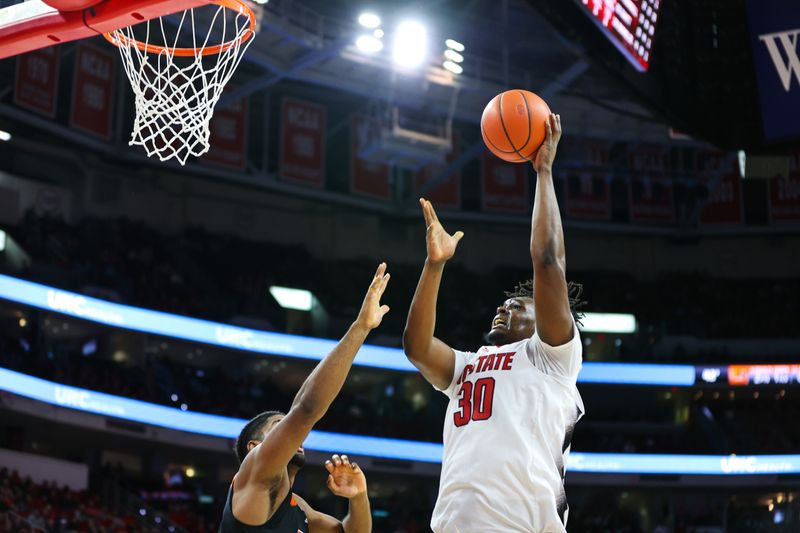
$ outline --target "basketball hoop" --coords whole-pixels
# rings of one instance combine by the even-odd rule
[[[173,15],[174,21],[166,21],[166,16],[106,33],[105,38],[119,48],[125,70],[133,88],[135,99],[135,118],[129,145],[142,145],[149,156],[157,155],[162,162],[175,157],[183,166],[190,155],[200,156],[209,150],[210,121],[219,98],[242,58],[254,35],[256,20],[254,13],[244,0],[215,0],[206,8],[195,8]],[[174,34],[166,27],[176,27]]]

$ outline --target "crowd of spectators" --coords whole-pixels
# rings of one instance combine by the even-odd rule
[[[25,271],[11,273],[76,291],[94,290],[105,297],[139,306],[223,321],[242,315],[257,317],[279,331],[286,327],[285,315],[267,291],[274,284],[311,289],[332,317],[329,337],[339,336],[343,323],[355,316],[375,262],[375,257],[336,262],[312,257],[303,247],[253,242],[225,235],[212,235],[199,228],[188,229],[178,236],[164,235],[142,223],[121,219],[87,218],[72,226],[60,219],[29,213],[17,227],[8,230],[33,261]],[[585,284],[586,310],[635,313],[640,324],[638,333],[615,344],[610,358],[634,360],[651,356],[654,342],[666,335],[686,335],[704,338],[785,338],[800,307],[800,279],[722,279],[699,273],[664,273],[647,282],[619,272],[570,272],[570,278]],[[453,344],[465,348],[479,344],[497,305],[503,300],[503,292],[531,275],[527,270],[499,267],[489,275],[480,275],[456,261],[449,269],[441,290],[437,331]],[[397,344],[404,324],[404,312],[413,294],[420,268],[418,264],[392,263],[392,289],[384,297],[393,309],[380,333]],[[464,289],[470,288],[468,306],[464,299]]]

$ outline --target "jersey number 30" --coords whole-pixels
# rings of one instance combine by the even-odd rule
[[[495,379],[491,377],[487,377],[476,380],[474,384],[468,380],[464,382],[459,392],[459,406],[460,410],[454,413],[454,423],[458,428],[467,424],[471,421],[477,421],[489,419],[492,415],[493,397],[495,385]]]

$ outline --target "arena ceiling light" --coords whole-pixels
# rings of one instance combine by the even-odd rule
[[[9,132],[2,130],[0,130],[0,141],[10,141],[12,137],[12,136]]]
[[[634,333],[636,330],[636,321],[635,316],[631,314],[611,313],[595,313],[587,312],[584,317],[580,320],[582,324],[578,326],[582,331],[602,333]]]
[[[419,65],[425,60],[427,53],[427,31],[421,23],[411,20],[400,22],[395,31],[393,45],[393,58],[395,63],[400,66],[407,67],[414,67]]]
[[[444,53],[444,57],[453,62],[458,63],[463,62],[464,58],[461,54],[451,49],[447,49]]]
[[[377,14],[369,12],[364,12],[359,15],[358,20],[359,24],[364,27],[371,29],[377,28],[381,23],[381,19]]]
[[[276,286],[271,286],[269,289],[270,294],[273,296],[280,306],[286,309],[292,309],[304,311],[311,311],[314,297],[311,292],[306,290]]]
[[[453,50],[457,52],[462,52],[465,50],[465,46],[461,43],[452,39],[448,39],[444,42],[448,48]]]
[[[457,63],[447,60],[449,61],[444,61],[443,66],[445,69],[456,74],[460,74],[463,72],[463,68]]]
[[[371,35],[362,35],[357,38],[356,43],[357,48],[362,51],[368,53],[376,53],[383,49],[383,43],[380,39],[375,37]]]

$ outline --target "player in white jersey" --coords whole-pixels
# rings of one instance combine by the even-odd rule
[[[430,202],[420,199],[427,227],[427,257],[409,313],[404,338],[404,351],[423,376],[450,399],[444,422],[444,454],[438,499],[433,514],[431,526],[436,533],[566,532],[567,506],[563,480],[572,430],[585,409],[575,384],[581,365],[582,346],[575,323],[581,286],[566,283],[563,231],[551,171],[561,133],[560,116],[551,114],[546,123],[546,139],[532,162],[537,175],[530,244],[534,276],[532,282],[522,283],[498,309],[487,338],[491,344],[471,353],[454,350],[434,336],[437,297],[444,266],[454,253],[463,231],[450,235],[443,229]]]

